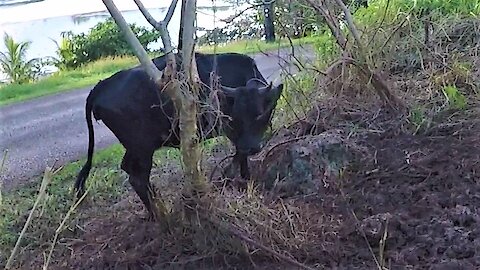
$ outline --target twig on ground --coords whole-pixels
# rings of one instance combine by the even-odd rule
[[[308,136],[300,136],[298,137],[297,137],[280,142],[273,146],[267,151],[265,155],[263,155],[263,159],[267,157],[270,153],[274,149],[282,145],[287,144],[289,143],[298,141],[306,138]],[[263,160],[262,161],[263,163]]]
[[[373,250],[372,246],[371,246],[365,233],[360,226],[360,222],[354,211],[350,205],[350,204],[342,188],[340,187],[339,186],[339,190],[346,205],[348,209],[351,213],[353,218],[354,218],[356,226],[358,230],[364,239],[371,254],[376,265],[379,270],[383,270]]]
[[[80,204],[84,199],[88,193],[89,189],[87,189],[87,190],[78,201],[74,204],[72,206],[67,213],[57,229],[56,229],[54,238],[47,258],[46,259],[43,268],[43,270],[47,270],[56,244],[58,239],[59,234],[63,231],[65,224],[73,212]]]
[[[209,181],[212,182],[213,177],[217,169],[222,162],[230,158],[232,158],[236,155],[234,154],[230,155],[229,155],[225,157],[219,162],[218,162],[212,170],[209,178]]]
[[[301,263],[294,259],[275,251],[268,247],[252,239],[243,233],[237,228],[232,225],[228,226],[229,225],[223,225],[221,222],[200,213],[201,216],[208,221],[219,228],[237,237],[243,241],[261,250],[270,254],[276,258],[295,266],[299,267],[300,269],[315,270],[307,265]]]
[[[19,247],[21,242],[33,218],[33,214],[39,204],[44,198],[46,194],[46,189],[52,178],[54,173],[50,167],[46,167],[37,198],[24,225],[24,226],[10,255],[5,266],[5,270],[10,269],[18,252]]]
[[[8,150],[5,150],[4,153],[0,167],[0,176],[3,172],[3,170],[7,156]],[[0,207],[2,204],[2,195],[3,183],[4,182],[0,181]]]

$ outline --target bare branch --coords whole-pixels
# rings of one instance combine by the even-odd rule
[[[385,6],[384,13],[380,22],[378,26],[375,30],[375,31],[370,40],[367,44],[367,49],[370,45],[374,40],[377,34],[381,28],[386,18],[388,10],[390,4],[390,0],[387,0],[387,2]]]
[[[172,0],[171,4],[170,5],[166,15],[163,21],[167,26],[171,20],[172,17],[178,2],[178,0]]]
[[[327,25],[331,31],[335,38],[342,51],[345,51],[347,43],[347,41],[345,37],[341,31],[339,26],[337,22],[330,13],[326,6],[325,6],[323,1],[307,0],[308,3],[318,12],[323,16]]]
[[[344,13],[346,21],[347,21],[347,25],[355,40],[359,48],[363,53],[363,46],[361,41],[360,36],[357,30],[352,16],[350,12],[346,6],[342,1],[343,0],[335,0],[336,2],[340,7]]]
[[[143,4],[140,0],[133,0],[145,18],[153,27],[159,31],[160,31],[159,26],[159,22],[155,20],[148,10],[147,10]],[[175,1],[177,0],[173,0]]]
[[[233,22],[235,19],[239,17],[247,11],[252,9],[260,7],[264,5],[268,5],[273,3],[277,0],[273,0],[269,1],[266,1],[261,3],[255,4],[250,4],[250,6],[235,14],[226,19],[221,19],[220,21],[224,22],[229,23]]]
[[[150,60],[148,55],[123,17],[118,9],[115,5],[112,0],[102,0],[104,4],[113,18],[128,42],[132,48],[135,54],[150,77],[157,83],[161,83],[162,74],[156,67],[152,61]]]
[[[171,61],[175,62],[175,58],[173,55],[173,51],[174,49],[171,42],[171,38],[168,31],[167,26],[166,24],[160,22],[158,31],[159,30],[163,45],[164,45],[164,49],[166,54],[167,54],[167,58],[170,62]]]
[[[159,28],[161,28],[161,24],[165,24],[165,26],[167,26],[169,22],[170,22],[178,2],[178,0],[172,0],[172,1],[169,7],[166,15],[163,21],[159,21],[155,20],[151,14],[146,8],[140,0],[133,0],[143,15],[146,19],[153,27],[159,31],[163,31]]]
[[[172,0],[166,15],[163,21],[156,21],[140,0],[133,0],[143,15],[146,19],[154,28],[160,32],[161,37],[165,52],[169,61],[174,61],[173,55],[167,55],[174,50],[171,44],[171,38],[167,29],[168,24],[172,17],[176,7],[178,0]]]
[[[251,6],[250,6],[237,13],[233,15],[228,18],[224,19],[220,19],[220,21],[224,22],[229,23],[233,22],[235,19],[239,17],[247,11],[258,7],[262,4],[256,4]]]
[[[182,5],[183,12],[182,16],[183,20],[183,30],[182,35],[183,43],[180,49],[182,53],[182,61],[184,66],[187,73],[187,77],[191,82],[192,78],[190,77],[191,73],[191,68],[194,48],[195,44],[194,35],[196,31],[195,23],[196,13],[196,0],[183,0]]]

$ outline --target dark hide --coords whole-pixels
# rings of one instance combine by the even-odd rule
[[[175,121],[175,110],[172,102],[165,94],[161,94],[159,99],[156,85],[141,67],[137,67],[121,71],[98,83],[91,91],[86,102],[86,118],[89,134],[88,159],[77,177],[75,188],[78,197],[83,194],[85,183],[91,168],[94,145],[94,132],[92,122],[92,112],[96,120],[101,120],[115,135],[126,150],[120,167],[129,174],[129,181],[149,212],[152,213],[151,200],[153,193],[149,180],[154,151],[162,147],[180,147],[178,121]],[[239,163],[242,177],[249,178],[247,157],[260,151],[264,134],[270,122],[272,113],[283,88],[282,84],[276,87],[269,85],[260,73],[253,59],[245,55],[230,53],[216,55],[217,74],[220,78],[221,85],[218,97],[221,112],[228,117],[213,127],[214,132],[201,139],[222,135],[226,135],[236,147],[237,153],[235,162]],[[196,53],[195,57],[200,78],[204,84],[210,85],[210,75],[214,66],[214,55]],[[154,59],[155,65],[162,71],[166,66],[166,56]],[[207,87],[202,87],[201,99],[206,102],[211,90]],[[200,128],[204,131],[211,122],[204,116],[200,122]]]

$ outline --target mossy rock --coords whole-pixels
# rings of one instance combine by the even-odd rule
[[[351,155],[339,135],[331,132],[326,132],[318,135],[302,137],[301,139],[288,140],[284,140],[285,143],[273,143],[264,150],[264,157],[252,160],[251,165],[254,172],[254,178],[267,189],[273,190],[285,196],[291,196],[303,194],[310,194],[318,192],[319,188],[323,187],[334,178],[340,177],[343,170],[349,163]]]

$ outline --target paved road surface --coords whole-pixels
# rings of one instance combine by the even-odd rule
[[[43,173],[45,166],[51,166],[54,162],[58,166],[86,157],[87,152],[88,138],[84,109],[86,97],[92,87],[88,87],[39,98],[18,104],[0,107],[0,153],[3,157],[4,150],[8,150],[6,163],[0,178],[5,189],[9,189]],[[260,70],[268,81],[278,82],[282,70],[281,66],[285,67],[285,60],[291,57],[291,49],[284,49],[275,52],[271,52],[267,55],[261,54],[254,55]],[[94,122],[95,134],[95,150],[101,149],[118,142],[111,132],[100,122]],[[302,58],[309,62],[314,58],[311,49],[295,47],[295,56]]]

